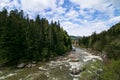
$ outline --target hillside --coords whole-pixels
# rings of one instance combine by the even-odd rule
[[[69,37],[73,40],[77,40],[82,37],[79,36],[71,36]]]
[[[102,75],[100,75],[100,80],[120,80],[120,69],[119,71],[120,63],[120,23],[119,23],[115,25],[110,28],[109,30],[101,32],[100,34],[93,33],[91,36],[87,37],[83,37],[80,39],[79,40],[79,45],[83,47],[90,48],[93,50],[98,51],[99,51],[99,55],[103,54],[106,55],[107,61],[104,65],[105,65],[104,71]]]

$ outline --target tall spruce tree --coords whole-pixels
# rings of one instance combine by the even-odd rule
[[[11,65],[17,64],[21,62],[32,61],[34,60],[39,61],[45,61],[50,59],[56,56],[63,55],[63,54],[71,49],[71,42],[70,38],[66,32],[60,27],[60,23],[58,22],[53,22],[53,20],[50,24],[47,19],[43,18],[39,18],[41,17],[38,15],[36,16],[35,20],[29,19],[29,17],[28,16],[24,16],[24,13],[22,9],[20,12],[17,10],[11,10],[9,14],[8,14],[6,9],[4,9],[4,10],[0,12],[0,60],[2,60],[5,62],[3,63],[8,63]]]

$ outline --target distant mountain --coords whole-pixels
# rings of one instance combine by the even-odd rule
[[[81,38],[80,36],[71,36],[69,37],[73,40],[77,40]]]

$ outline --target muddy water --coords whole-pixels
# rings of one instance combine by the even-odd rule
[[[99,56],[94,56],[89,54],[89,53],[82,49],[78,48],[76,48],[76,51],[73,51],[71,52],[72,56],[76,56],[79,60],[80,61],[76,62],[71,61],[71,58],[69,57],[64,57],[64,58],[53,61],[51,61],[46,63],[42,63],[38,64],[36,67],[30,68],[18,69],[8,70],[10,69],[6,70],[0,70],[0,80],[79,80],[80,74],[77,75],[77,77],[73,75],[70,74],[70,69],[73,67],[81,68],[84,64],[90,60],[94,59],[95,58],[102,60],[101,59]]]

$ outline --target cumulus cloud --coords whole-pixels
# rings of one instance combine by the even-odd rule
[[[56,6],[56,0],[21,0],[21,5],[23,10],[28,10],[37,11],[41,11],[48,8],[54,9]]]
[[[64,4],[64,0],[58,0],[58,6],[60,6]]]
[[[8,0],[0,0],[0,10],[4,8],[8,9],[10,11],[12,9],[20,9],[21,5],[20,6],[19,1],[15,0],[12,1]]]
[[[94,32],[99,33],[104,30],[107,30],[109,27],[105,25],[105,23],[101,21],[97,22],[96,21],[94,22],[90,22],[84,21],[84,24],[80,25],[76,23],[67,22],[63,22],[62,25],[63,27],[64,25],[64,27],[68,32],[70,35],[76,34],[74,35],[78,36],[88,36],[92,34]]]
[[[63,27],[69,34],[70,35],[83,36],[87,36],[93,33],[94,32],[100,33],[101,31],[109,29],[110,27],[120,21],[120,12],[117,10],[120,10],[120,0],[84,0],[0,0],[0,10],[5,7],[9,11],[12,9],[24,10],[25,13],[29,15],[30,18],[35,18],[38,14],[42,17],[46,18],[50,21],[48,22],[52,21],[50,20],[57,21],[59,20],[61,23],[61,27]]]
[[[107,16],[108,14],[111,18],[113,15],[110,15],[114,13],[114,8],[117,7],[117,8],[120,7],[120,3],[119,5],[120,1],[120,0],[93,0],[95,1],[91,0],[70,0],[71,2],[75,4],[80,6],[81,9],[88,9],[94,12],[94,10],[97,10],[101,12],[104,12],[105,15],[107,12]],[[90,12],[90,11],[89,10],[89,12]]]
[[[106,4],[107,3],[105,2],[109,0],[94,0],[95,1],[91,0],[69,0],[72,2],[79,5],[82,9],[87,8],[96,8],[97,10],[100,9],[105,8]]]
[[[65,16],[66,20],[72,20],[76,19],[79,15],[78,11],[75,10],[75,9],[71,9],[67,12],[66,12]]]
[[[109,20],[104,22],[104,24],[108,25],[109,26],[115,25],[116,23],[120,22],[120,16],[115,16],[117,17],[114,17],[110,19]]]
[[[112,0],[111,2],[114,7],[118,9],[120,9],[120,0]]]

